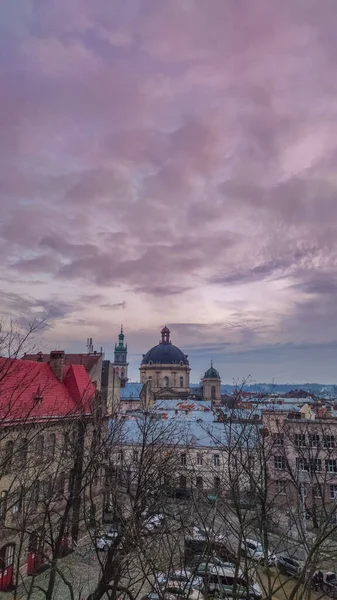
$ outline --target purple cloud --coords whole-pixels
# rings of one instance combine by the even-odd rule
[[[3,311],[19,315],[56,305],[46,343],[86,339],[85,324],[104,346],[114,337],[119,318],[113,314],[121,308],[138,357],[165,320],[177,324],[179,344],[213,348],[222,362],[221,344],[230,344],[245,376],[246,366],[242,352],[266,352],[277,343],[291,346],[292,357],[297,356],[299,379],[307,373],[301,353],[305,344],[313,350],[337,340],[337,324],[334,305],[337,246],[335,230],[337,215],[335,166],[337,157],[336,86],[336,0],[289,0],[271,5],[270,0],[212,0],[125,0],[121,2],[78,0],[47,0],[37,5],[10,3],[3,10],[0,28],[0,180]],[[323,361],[310,350],[307,355],[318,372]],[[265,369],[265,379],[274,377],[270,361]]]

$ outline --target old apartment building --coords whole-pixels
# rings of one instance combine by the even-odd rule
[[[268,470],[270,480],[268,484],[271,498],[280,505],[292,509],[298,506],[315,520],[322,518],[328,518],[335,519],[335,512],[337,496],[337,419],[328,407],[320,406],[313,408],[306,404],[300,408],[296,407],[284,407],[263,411],[263,419],[264,429],[267,434],[266,439]]]
[[[76,541],[81,534],[81,529],[96,518],[103,509],[103,485],[104,477],[101,445],[108,429],[108,419],[109,411],[83,365],[65,364],[63,351],[50,352],[49,363],[0,358],[0,586],[0,590],[5,590],[19,581],[21,575],[34,572],[44,563],[66,552],[72,540]]]

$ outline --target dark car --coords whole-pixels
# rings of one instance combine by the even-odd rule
[[[287,556],[288,555],[279,555],[276,559],[276,566],[281,574],[289,575],[294,577],[298,577],[301,572],[303,567],[303,563],[299,559]]]
[[[319,571],[314,574],[314,579],[315,587],[322,589],[321,590],[331,598],[337,598],[337,574],[333,572],[328,571],[328,572]]]

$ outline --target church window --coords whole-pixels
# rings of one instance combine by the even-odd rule
[[[201,466],[203,463],[203,459],[202,454],[198,454],[197,457],[197,465]]]
[[[166,377],[164,377],[164,386],[167,387],[169,386],[169,379],[166,375]]]
[[[184,385],[184,379],[181,375],[180,380],[180,387],[183,387]]]
[[[181,464],[185,466],[186,464],[186,454],[181,454]]]
[[[216,399],[216,388],[213,384],[213,386],[211,386],[211,399],[214,400]]]

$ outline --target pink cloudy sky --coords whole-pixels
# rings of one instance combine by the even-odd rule
[[[172,340],[189,354],[194,382],[213,359],[225,382],[251,374],[254,380],[337,382],[337,169],[337,0],[13,0],[2,5],[0,28],[0,73],[1,311],[4,317],[15,316],[22,321],[48,313],[48,328],[38,342],[45,351],[55,346],[82,351],[89,335],[109,353],[122,321],[127,334],[134,379],[141,354],[158,341],[160,327],[166,322],[172,329]]]

